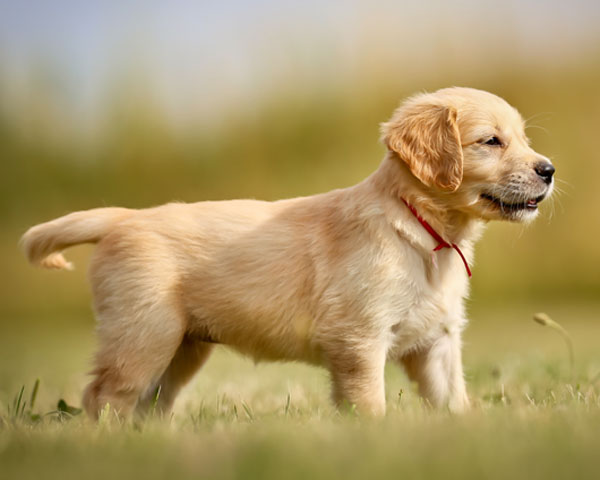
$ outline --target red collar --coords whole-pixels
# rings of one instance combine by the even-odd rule
[[[467,262],[463,254],[460,249],[457,245],[453,243],[451,244],[447,242],[432,228],[430,224],[419,215],[415,208],[411,205],[402,197],[402,200],[419,222],[427,231],[439,244],[432,250],[435,252],[440,250],[443,248],[450,248],[454,249],[458,253],[462,260],[464,264],[467,273],[469,277],[473,276]]]

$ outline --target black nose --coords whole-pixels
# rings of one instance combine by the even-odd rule
[[[534,168],[537,174],[543,179],[546,184],[550,184],[552,180],[552,177],[555,172],[555,168],[551,163],[547,162],[541,162],[536,164]]]

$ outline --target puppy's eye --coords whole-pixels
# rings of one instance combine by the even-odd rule
[[[491,138],[484,142],[485,145],[496,146],[502,146],[502,143],[498,137],[495,136]]]

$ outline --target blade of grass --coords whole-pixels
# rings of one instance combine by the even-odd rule
[[[34,384],[34,385],[30,398],[30,403],[29,401],[30,408],[30,412],[32,411],[35,405],[36,400],[40,382],[40,378],[37,378]]]
[[[13,402],[13,418],[17,418],[21,409],[21,404],[24,392],[25,386],[23,385],[20,390],[17,396]]]
[[[251,409],[250,408],[246,403],[242,401],[242,407],[244,408],[245,412],[251,422],[252,421],[254,420],[254,416]]]
[[[286,402],[284,412],[285,412],[285,416],[288,416],[291,402],[291,395],[292,394],[288,393],[286,398]]]
[[[533,315],[533,320],[539,324],[543,326],[547,326],[553,329],[559,333],[564,340],[568,350],[569,355],[570,373],[572,378],[574,371],[574,349],[572,339],[568,332],[560,324],[553,320],[546,313],[540,312]]]
[[[154,417],[156,412],[156,408],[159,400],[162,388],[162,387],[163,386],[159,385],[158,386],[153,397],[150,412],[150,416]]]

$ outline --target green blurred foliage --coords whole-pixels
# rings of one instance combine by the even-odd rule
[[[473,302],[501,302],[519,297],[540,299],[597,298],[600,290],[600,249],[596,240],[600,235],[597,183],[600,173],[596,141],[600,115],[600,55],[586,61],[533,67],[518,64],[499,67],[492,61],[468,69],[446,63],[433,73],[408,76],[363,73],[341,85],[332,83],[285,85],[269,94],[258,106],[241,105],[224,110],[220,119],[182,127],[170,121],[151,92],[132,82],[114,85],[106,103],[101,124],[96,126],[91,139],[83,140],[62,114],[53,84],[41,74],[28,101],[19,106],[20,116],[0,108],[0,154],[3,176],[0,192],[0,251],[4,271],[0,287],[0,310],[37,316],[49,311],[87,311],[89,296],[83,272],[89,248],[70,253],[79,268],[75,273],[39,272],[28,265],[18,250],[17,241],[27,227],[75,210],[114,205],[142,208],[170,201],[191,201],[248,197],[268,199],[307,195],[356,183],[376,169],[385,151],[378,141],[378,124],[387,119],[400,100],[411,93],[453,85],[463,85],[489,90],[509,100],[529,121],[533,148],[553,159],[557,168],[557,195],[542,206],[542,214],[533,226],[492,224],[478,248],[473,281]],[[8,95],[0,81],[0,101]]]

